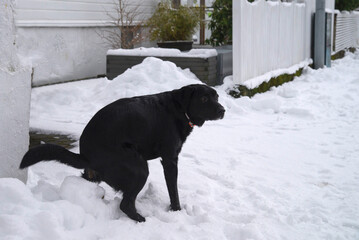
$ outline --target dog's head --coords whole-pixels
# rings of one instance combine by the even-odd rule
[[[177,102],[179,102],[182,107],[183,111],[186,113],[193,124],[198,126],[202,126],[206,120],[216,120],[224,118],[225,109],[218,101],[218,95],[216,91],[212,88],[206,85],[196,84],[186,86],[178,90]]]

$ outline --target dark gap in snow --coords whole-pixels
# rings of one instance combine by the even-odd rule
[[[29,148],[32,148],[41,144],[45,143],[49,143],[59,145],[66,148],[66,149],[70,149],[74,147],[74,144],[77,140],[72,137],[73,136],[59,134],[40,132],[42,133],[36,132],[31,132],[29,133],[30,137],[30,143]]]

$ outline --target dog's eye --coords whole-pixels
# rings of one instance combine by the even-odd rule
[[[208,100],[209,99],[205,96],[204,95],[201,99],[202,104],[203,103],[206,103]]]

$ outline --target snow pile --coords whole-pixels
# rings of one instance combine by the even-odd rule
[[[30,239],[72,239],[71,235],[67,235],[67,231],[71,231],[75,232],[80,229],[85,225],[91,225],[99,219],[108,221],[119,217],[118,213],[119,199],[108,201],[103,200],[104,190],[95,183],[91,183],[79,177],[72,176],[64,179],[63,184],[59,187],[41,181],[32,191],[19,180],[10,178],[4,179],[0,179],[0,200],[1,204],[0,213],[0,239],[13,239],[11,238],[24,239],[30,236]],[[50,200],[49,196],[54,196],[54,194],[58,196]]]
[[[277,240],[281,239],[310,240],[332,239],[357,240],[359,233],[359,184],[359,137],[359,52],[332,63],[334,67],[317,70],[306,69],[302,76],[269,92],[250,98],[233,99],[225,94],[225,89],[232,84],[230,78],[226,79],[225,84],[217,89],[220,95],[220,101],[227,109],[225,118],[220,121],[207,122],[202,128],[196,128],[187,140],[179,157],[179,193],[183,211],[168,212],[169,199],[160,162],[156,160],[149,162],[150,174],[146,184],[139,194],[136,205],[139,211],[146,219],[145,223],[138,224],[127,218],[118,208],[122,196],[103,183],[98,186],[73,175],[81,175],[78,170],[52,162],[37,164],[31,168],[27,186],[15,179],[0,179],[0,239],[182,239]],[[172,68],[171,64],[150,58],[151,66],[146,73],[140,65],[119,77],[122,81],[108,82],[102,79],[45,87],[34,90],[32,124],[36,124],[36,117],[41,116],[43,130],[51,129],[59,122],[65,132],[72,128],[77,135],[82,130],[88,117],[86,111],[93,112],[113,98],[141,93],[151,93],[197,81],[178,68]],[[144,78],[144,87],[135,79]],[[65,124],[59,120],[68,114]],[[52,115],[43,116],[53,109]],[[162,76],[167,68],[172,70]],[[180,78],[174,83],[174,76]],[[151,76],[151,80],[142,75]]]
[[[54,85],[46,87],[34,88],[32,94],[31,116],[30,125],[33,130],[40,130],[46,125],[46,131],[61,132],[78,136],[80,135],[84,126],[97,111],[106,105],[120,98],[132,97],[140,95],[153,94],[180,88],[185,85],[201,83],[194,74],[187,69],[184,70],[178,67],[174,63],[150,57],[145,59],[142,63],[133,67],[111,81],[105,79],[107,78],[69,83],[65,85]]]
[[[102,200],[105,195],[105,190],[101,187],[80,177],[74,177],[68,176],[63,182],[60,187],[59,194],[61,198],[70,202],[76,205],[82,206],[85,212],[89,213],[98,218],[102,218],[109,219],[114,211],[108,211],[106,203]],[[83,186],[80,188],[79,190],[79,186]]]
[[[203,58],[207,58],[215,56],[217,56],[217,51],[214,49],[191,49],[190,51],[186,52],[181,52],[180,50],[176,49],[154,48],[149,48],[139,47],[141,48],[131,49],[120,49],[108,50],[107,55],[117,55],[132,56],[165,57],[184,57]]]
[[[147,57],[141,64],[133,66],[133,67],[117,77],[113,81],[108,81],[106,86],[98,91],[96,92],[94,97],[103,99],[103,102],[113,101],[113,99],[136,96],[141,95],[152,94],[164,91],[172,90],[190,84],[201,83],[195,75],[188,69],[183,70],[171,62],[152,57]],[[109,97],[108,95],[111,95],[115,97]]]

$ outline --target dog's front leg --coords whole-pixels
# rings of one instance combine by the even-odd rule
[[[171,159],[164,158],[161,162],[164,170],[164,173],[167,187],[169,194],[171,204],[170,209],[174,211],[182,210],[181,209],[179,199],[177,184],[178,171],[178,167],[177,165],[178,161],[178,157]]]

